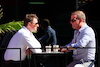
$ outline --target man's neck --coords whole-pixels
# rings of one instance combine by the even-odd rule
[[[77,29],[79,32],[80,28],[82,28],[84,26],[85,22],[82,22],[79,26],[79,28]]]
[[[32,32],[30,27],[28,26],[26,26],[27,29],[31,32]]]

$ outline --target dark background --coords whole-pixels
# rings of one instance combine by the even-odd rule
[[[100,25],[100,16],[99,1],[93,0],[86,0],[88,1],[83,0],[78,0],[81,1],[81,3],[78,3],[78,7],[77,4],[76,0],[34,0],[34,2],[44,2],[44,4],[29,4],[29,2],[33,2],[33,0],[0,0],[0,4],[2,5],[3,11],[3,16],[1,20],[0,18],[0,24],[8,23],[9,22],[14,20],[18,21],[16,20],[23,20],[24,17],[26,13],[36,13],[39,18],[39,20],[44,19],[42,18],[47,18],[51,21],[51,25],[55,30],[57,34],[57,38],[58,42],[59,45],[63,45],[67,44],[72,40],[73,36],[73,31],[75,31],[71,28],[70,19],[70,13],[75,10],[82,10],[86,13],[87,19],[87,23],[94,29],[96,34],[97,48],[98,48],[97,51],[97,56],[98,56],[100,55],[100,48],[99,50],[100,44],[99,46],[100,34],[99,36],[100,32],[99,33]],[[82,2],[83,1],[87,2],[86,3],[82,3]],[[98,57],[98,61],[100,60],[100,58]],[[99,62],[98,63],[99,66]]]
[[[7,23],[14,20],[23,20],[24,17],[26,13],[36,13],[38,16],[40,20],[44,18],[48,18],[51,22],[51,26],[56,30],[58,39],[58,44],[60,44],[64,45],[70,42],[73,36],[73,29],[71,28],[71,24],[69,23],[70,21],[70,13],[75,10],[82,10],[86,13],[87,19],[87,23],[92,26],[95,30],[97,35],[96,35],[98,38],[99,40],[99,30],[100,26],[99,26],[100,24],[99,19],[100,17],[99,2],[94,0],[90,1],[92,0],[84,1],[86,0],[77,0],[80,1],[82,2],[80,3],[78,3],[78,6],[80,7],[76,8],[76,5],[77,3],[76,0],[52,0],[54,1],[50,0],[8,0],[10,1],[6,0],[0,0],[0,4],[2,5],[3,11],[3,16],[1,20],[0,19],[0,24]],[[29,4],[29,2],[34,2],[32,1],[37,2],[44,2],[44,4]],[[86,4],[82,3],[83,1],[87,2],[85,3]]]

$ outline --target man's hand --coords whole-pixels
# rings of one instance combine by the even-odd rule
[[[71,46],[67,46],[68,50],[73,50],[76,49]]]
[[[44,48],[43,50],[42,48],[42,52],[45,52]]]
[[[29,47],[26,51],[26,56],[29,56]],[[30,54],[31,56],[32,52],[30,49]]]
[[[66,52],[67,53],[68,52],[67,48],[63,48],[62,50],[61,48],[61,52]]]
[[[67,48],[63,48],[63,49],[61,49],[61,52],[68,52],[68,50],[74,50],[75,48],[73,48],[72,46],[67,46]],[[67,48],[69,48],[67,49]]]

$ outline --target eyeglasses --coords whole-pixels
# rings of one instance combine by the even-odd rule
[[[32,23],[35,24],[40,24],[38,23]]]
[[[36,25],[40,23],[33,23],[31,23]]]
[[[77,19],[72,19],[69,21],[75,22],[76,20]]]
[[[79,18],[75,19],[71,19],[70,21],[74,22],[78,19],[81,19]]]

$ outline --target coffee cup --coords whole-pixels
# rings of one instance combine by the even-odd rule
[[[53,45],[53,50],[54,52],[58,52],[59,49],[59,45]]]
[[[48,53],[52,52],[51,51],[51,46],[45,46],[47,54]]]

